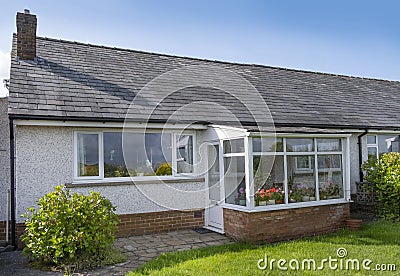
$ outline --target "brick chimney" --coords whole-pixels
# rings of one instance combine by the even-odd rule
[[[34,60],[36,53],[36,38],[37,20],[36,15],[32,15],[29,10],[25,9],[23,14],[18,12],[16,16],[17,34],[17,55],[20,60]]]

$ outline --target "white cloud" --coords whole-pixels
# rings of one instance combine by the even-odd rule
[[[3,80],[5,79],[9,79],[10,67],[11,58],[10,57],[10,53],[5,53],[0,50],[0,97],[4,97],[8,95],[8,91],[4,86]]]

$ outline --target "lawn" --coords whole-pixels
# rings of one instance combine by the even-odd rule
[[[294,241],[258,246],[249,244],[237,243],[221,246],[216,246],[180,252],[167,253],[147,263],[135,271],[130,273],[129,276],[138,275],[281,275],[285,274],[298,275],[400,275],[400,223],[374,222],[363,226],[362,230],[355,232],[344,230],[334,234],[320,236]],[[393,271],[376,271],[377,265],[383,267],[388,264],[393,264],[397,267],[385,266]],[[258,261],[267,258],[268,266],[264,269],[258,268],[257,262],[263,268],[265,261]],[[278,270],[277,261],[283,258],[286,262],[281,261],[280,266],[288,270]],[[276,260],[271,268],[270,263],[272,259]],[[365,266],[372,270],[366,270],[363,266],[363,260]],[[348,251],[347,255],[343,257],[344,250]],[[313,263],[311,259],[315,260],[315,271]],[[338,266],[337,270],[329,268],[333,267]],[[356,270],[358,261],[360,269]],[[339,248],[345,249],[338,252]],[[294,269],[298,266],[299,270]]]

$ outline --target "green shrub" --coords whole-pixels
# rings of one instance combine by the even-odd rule
[[[172,168],[170,163],[166,162],[162,164],[157,168],[157,169],[155,173],[157,173],[155,174],[159,176],[166,175],[172,175]]]
[[[378,200],[378,213],[382,218],[391,220],[400,221],[400,153],[393,152],[382,154],[378,160],[371,159],[363,164],[363,168],[366,172],[366,176],[365,178],[371,185],[371,190],[377,194]]]
[[[104,198],[98,193],[90,191],[89,195],[85,195],[72,193],[62,185],[56,187],[54,192],[49,193],[38,200],[38,209],[30,208],[27,213],[23,215],[26,219],[26,230],[21,239],[26,245],[24,252],[27,256],[38,264],[45,265],[54,265],[66,268],[73,267],[78,269],[95,267],[108,262],[110,252],[116,252],[112,247],[115,237],[115,231],[119,220],[118,216],[114,213],[115,208],[108,199]]]

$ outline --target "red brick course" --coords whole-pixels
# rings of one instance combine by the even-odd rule
[[[120,215],[120,222],[118,226],[117,237],[124,237],[136,235],[150,234],[183,229],[191,229],[204,226],[204,210],[200,209],[199,210],[179,211],[171,211],[157,212],[134,214]]]
[[[177,211],[169,211],[133,214],[120,215],[120,223],[119,223],[116,235],[118,237],[124,237],[147,234],[151,234],[176,230],[197,228],[204,226],[204,209],[197,209],[199,210]],[[19,223],[16,225],[17,245],[20,248],[24,247],[23,243],[21,242],[20,237],[25,230],[25,223]],[[4,240],[5,238],[5,221],[3,226],[3,222],[0,222],[0,238],[1,240],[2,231],[4,231]]]
[[[259,243],[260,242],[274,242],[287,240],[327,233],[334,232],[345,227],[345,220],[350,217],[350,211],[348,203],[341,204],[329,205],[291,209],[248,213],[250,212],[243,212],[230,209],[224,209],[224,226],[226,235],[236,240],[246,241]]]

